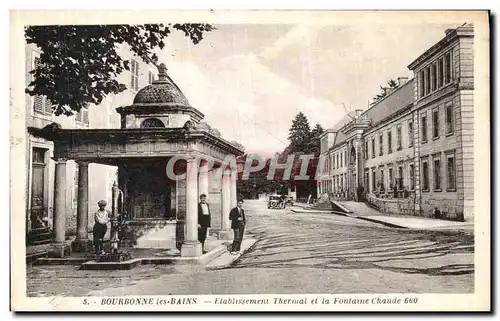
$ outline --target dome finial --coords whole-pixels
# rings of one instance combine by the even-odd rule
[[[167,79],[167,69],[165,64],[163,63],[161,63],[158,67],[159,74],[158,75],[159,79],[157,80],[162,81],[166,81]]]

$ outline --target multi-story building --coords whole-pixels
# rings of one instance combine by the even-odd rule
[[[128,85],[128,89],[120,94],[107,96],[100,105],[83,109],[75,115],[70,117],[64,115],[60,116],[53,116],[51,102],[44,97],[26,95],[25,101],[26,115],[26,130],[27,144],[26,159],[28,171],[26,186],[26,213],[27,223],[26,230],[32,234],[39,229],[47,231],[52,223],[54,196],[54,185],[55,163],[53,159],[53,143],[34,134],[33,128],[40,129],[51,123],[56,122],[64,128],[120,128],[120,115],[114,110],[118,106],[129,104],[140,89],[153,81],[157,73],[156,68],[143,62],[138,58],[133,57],[130,51],[121,50],[120,54],[125,59],[131,59],[131,70],[123,72],[118,76],[118,80]],[[111,204],[111,188],[116,178],[117,167],[95,164],[88,164],[89,185],[93,188],[89,189],[89,206],[90,212],[97,210],[97,202],[102,198]],[[79,165],[73,161],[68,161],[66,168],[66,197],[66,226],[69,234],[75,233],[78,177]],[[26,71],[25,83],[29,85],[32,75],[28,72],[34,69],[40,55],[39,49],[27,44],[25,57]],[[89,225],[94,223],[91,218]]]
[[[330,192],[333,197],[346,197],[358,200],[363,199],[385,212],[427,216],[436,216],[449,219],[473,220],[474,163],[473,138],[473,25],[467,24],[458,28],[446,31],[445,37],[414,60],[408,67],[414,74],[413,79],[398,78],[398,86],[393,89],[387,89],[386,96],[375,103],[362,113],[357,112],[353,120],[335,130],[326,131],[322,138],[321,161],[324,167],[331,162],[336,165],[338,155],[344,155],[345,163],[340,162],[340,167],[329,167],[331,172],[324,172],[318,183],[319,193]],[[325,185],[325,181],[329,182],[330,189]]]

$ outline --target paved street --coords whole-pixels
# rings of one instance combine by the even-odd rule
[[[252,249],[244,255],[230,268],[212,271],[184,266],[143,266],[134,271],[106,272],[77,271],[75,267],[36,267],[28,273],[28,291],[35,295],[66,295],[209,294],[300,293],[393,293],[397,292],[438,293],[461,293],[474,291],[474,271],[473,235],[457,232],[426,232],[396,229],[357,219],[331,214],[294,213],[289,210],[268,210],[264,201],[247,201],[248,233],[259,240]]]

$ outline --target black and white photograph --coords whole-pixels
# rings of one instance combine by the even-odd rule
[[[17,311],[445,311],[488,311],[490,307],[490,189],[489,12],[483,11],[213,11],[101,12],[94,16],[73,11],[40,15],[35,11],[11,11],[10,145],[11,295],[11,309]]]

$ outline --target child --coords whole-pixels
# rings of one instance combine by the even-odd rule
[[[95,223],[93,229],[93,234],[95,250],[96,255],[103,254],[105,253],[103,249],[103,240],[107,230],[107,225],[109,221],[111,213],[105,209],[107,204],[104,200],[98,201],[99,210],[95,213],[94,217],[95,219]]]

